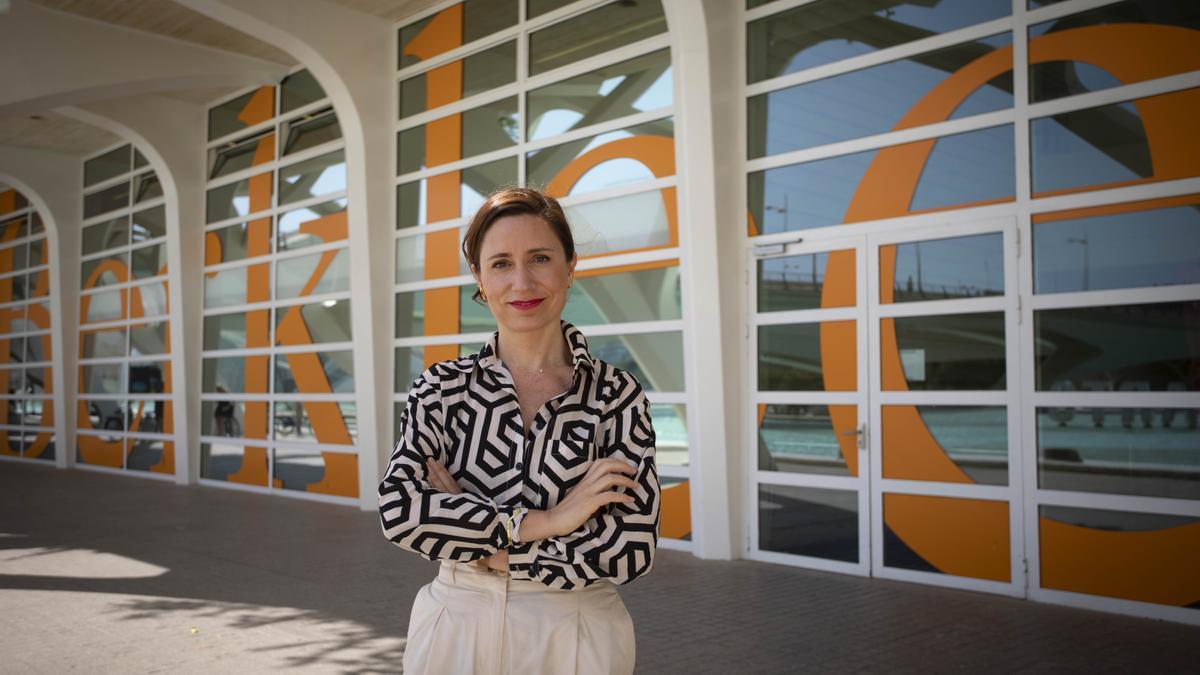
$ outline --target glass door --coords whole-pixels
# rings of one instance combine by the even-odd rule
[[[750,258],[749,378],[751,395],[748,430],[750,540],[749,554],[751,558],[866,575],[870,570],[869,503],[867,447],[867,402],[865,238],[857,237],[818,242],[756,247]]]
[[[1008,218],[972,224],[954,224],[916,231],[870,235],[868,242],[869,388],[870,416],[872,569],[875,576],[1017,595],[1025,593],[1022,561],[1020,457],[1017,255],[1015,220]]]

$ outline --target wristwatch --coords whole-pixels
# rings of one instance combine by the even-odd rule
[[[520,534],[520,526],[523,521],[524,517],[528,512],[528,508],[517,506],[505,519],[504,523],[510,546],[521,543]]]

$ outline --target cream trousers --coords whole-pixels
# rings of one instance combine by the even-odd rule
[[[605,580],[577,590],[557,590],[536,582],[511,579],[506,575],[469,563],[443,562],[436,579],[419,590],[412,607],[403,662],[404,672],[412,675],[431,674],[563,674],[600,675],[633,673],[635,657],[635,640],[632,620],[614,585]]]

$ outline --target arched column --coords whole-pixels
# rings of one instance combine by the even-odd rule
[[[170,354],[172,373],[172,397],[174,420],[176,482],[182,484],[195,483],[199,467],[200,406],[199,391],[202,339],[202,286],[198,282],[202,273],[202,256],[195,253],[203,250],[205,111],[202,106],[167,97],[145,95],[90,103],[86,106],[61,108],[56,112],[107,130],[132,143],[146,158],[162,183],[166,207]],[[75,228],[74,269],[78,272],[78,222]],[[82,189],[76,188],[74,194],[77,212]],[[77,297],[78,282],[71,289]],[[82,171],[77,164],[74,175]]]
[[[0,180],[21,192],[42,217],[46,229],[51,283],[49,299],[51,310],[51,349],[53,400],[55,415],[55,465],[63,469],[74,464],[75,429],[73,399],[69,394],[76,387],[78,327],[77,315],[79,262],[80,193],[66,177],[81,176],[81,163],[77,157],[33,149],[0,146]]]
[[[377,509],[376,489],[383,466],[391,448],[389,424],[392,326],[387,323],[392,296],[392,181],[392,99],[396,93],[389,66],[394,62],[391,22],[318,0],[259,0],[251,4],[221,0],[175,0],[181,4],[274,45],[294,56],[322,85],[335,109],[344,137],[349,202],[348,217],[351,284],[355,296],[351,319],[355,345],[354,366],[359,426],[358,430],[360,507],[367,511]]]

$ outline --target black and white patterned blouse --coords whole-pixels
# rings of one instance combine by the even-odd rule
[[[604,580],[621,585],[650,570],[659,534],[660,486],[655,464],[655,436],[645,393],[633,375],[591,356],[582,332],[563,321],[562,330],[573,355],[572,387],[540,408],[526,438],[511,374],[496,356],[498,332],[478,354],[432,365],[413,383],[402,419],[400,437],[379,488],[380,517],[385,536],[399,546],[433,560],[472,561],[508,548],[510,578],[535,580],[554,588],[573,589]],[[583,476],[595,459],[616,456],[637,468],[633,503],[612,503],[568,535],[510,545],[502,522],[517,506],[545,510],[555,506]],[[436,491],[429,482],[425,462],[429,456],[441,461],[465,492],[457,495]]]

